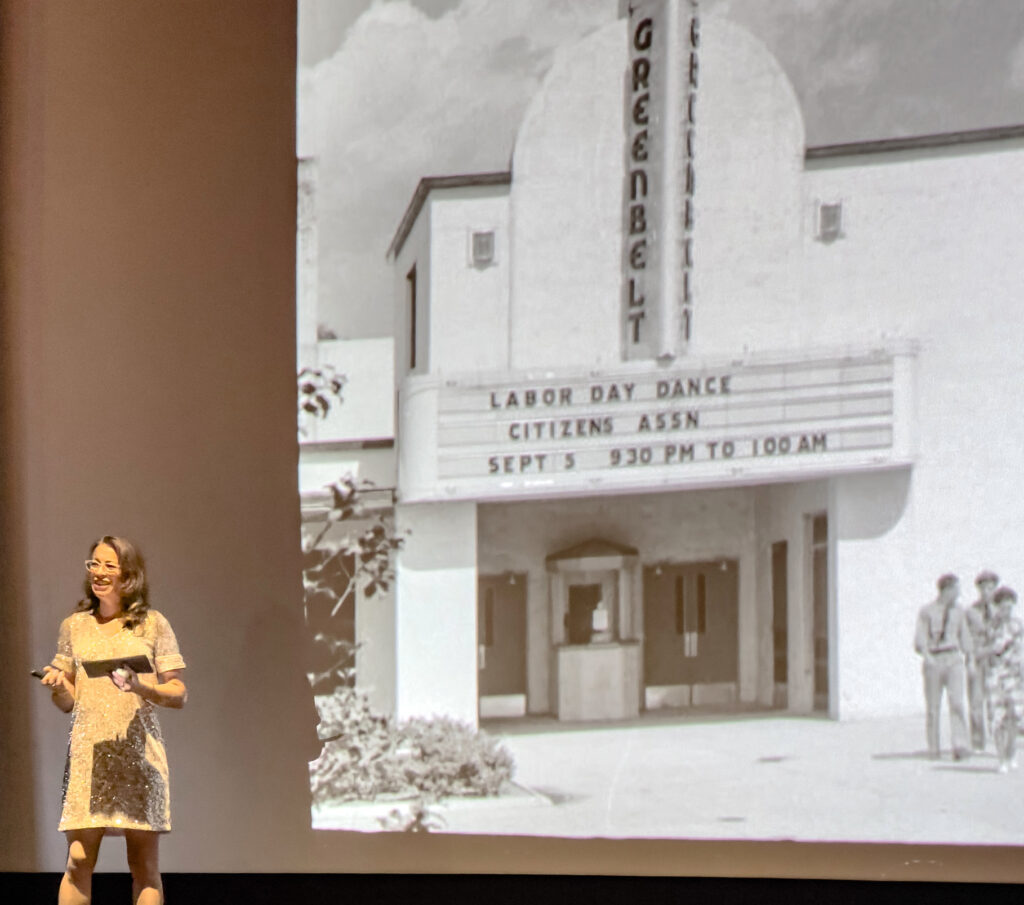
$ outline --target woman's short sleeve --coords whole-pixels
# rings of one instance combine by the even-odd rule
[[[155,619],[154,655],[156,669],[158,673],[185,668],[185,663],[180,653],[174,633],[167,619],[158,613],[154,613]]]
[[[66,617],[61,623],[58,635],[57,650],[51,662],[52,667],[62,670],[69,675],[74,675],[74,659],[71,638],[70,617]]]

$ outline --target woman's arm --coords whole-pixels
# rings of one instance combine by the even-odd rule
[[[136,693],[145,700],[153,704],[170,708],[179,709],[184,706],[187,700],[187,689],[181,677],[181,670],[174,670],[158,673],[155,683],[145,682],[133,671],[129,670],[128,678],[120,681],[112,675],[115,684],[124,691]]]
[[[68,675],[62,670],[49,665],[44,668],[44,675],[40,682],[51,688],[51,699],[56,706],[66,714],[73,709],[75,700],[75,685]]]

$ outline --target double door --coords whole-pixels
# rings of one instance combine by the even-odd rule
[[[728,559],[711,561],[649,566],[644,569],[644,678],[646,686],[670,686],[736,682],[738,675],[738,560]]]

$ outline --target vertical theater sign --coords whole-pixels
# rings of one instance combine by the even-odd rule
[[[624,208],[623,358],[672,360],[685,350],[692,330],[692,284],[695,175],[693,157],[699,67],[698,52],[700,36],[696,3],[691,0],[647,0],[630,4],[629,67],[625,84],[626,121]]]

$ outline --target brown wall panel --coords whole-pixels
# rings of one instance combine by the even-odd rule
[[[35,2],[4,4],[3,558],[8,565],[5,593],[3,735],[5,739],[0,868],[57,870],[63,862],[63,839],[55,832],[67,721],[27,678],[27,669],[52,657],[56,628],[79,595],[83,554],[95,536],[110,531],[135,538],[149,557],[154,604],[172,620],[186,657],[191,699],[185,711],[162,714],[171,760],[174,831],[163,845],[168,870],[295,869],[306,855],[302,829],[309,824],[305,772],[313,725],[296,635],[300,608],[294,376],[294,9],[292,2]],[[102,864],[123,870],[123,849],[111,844]]]

